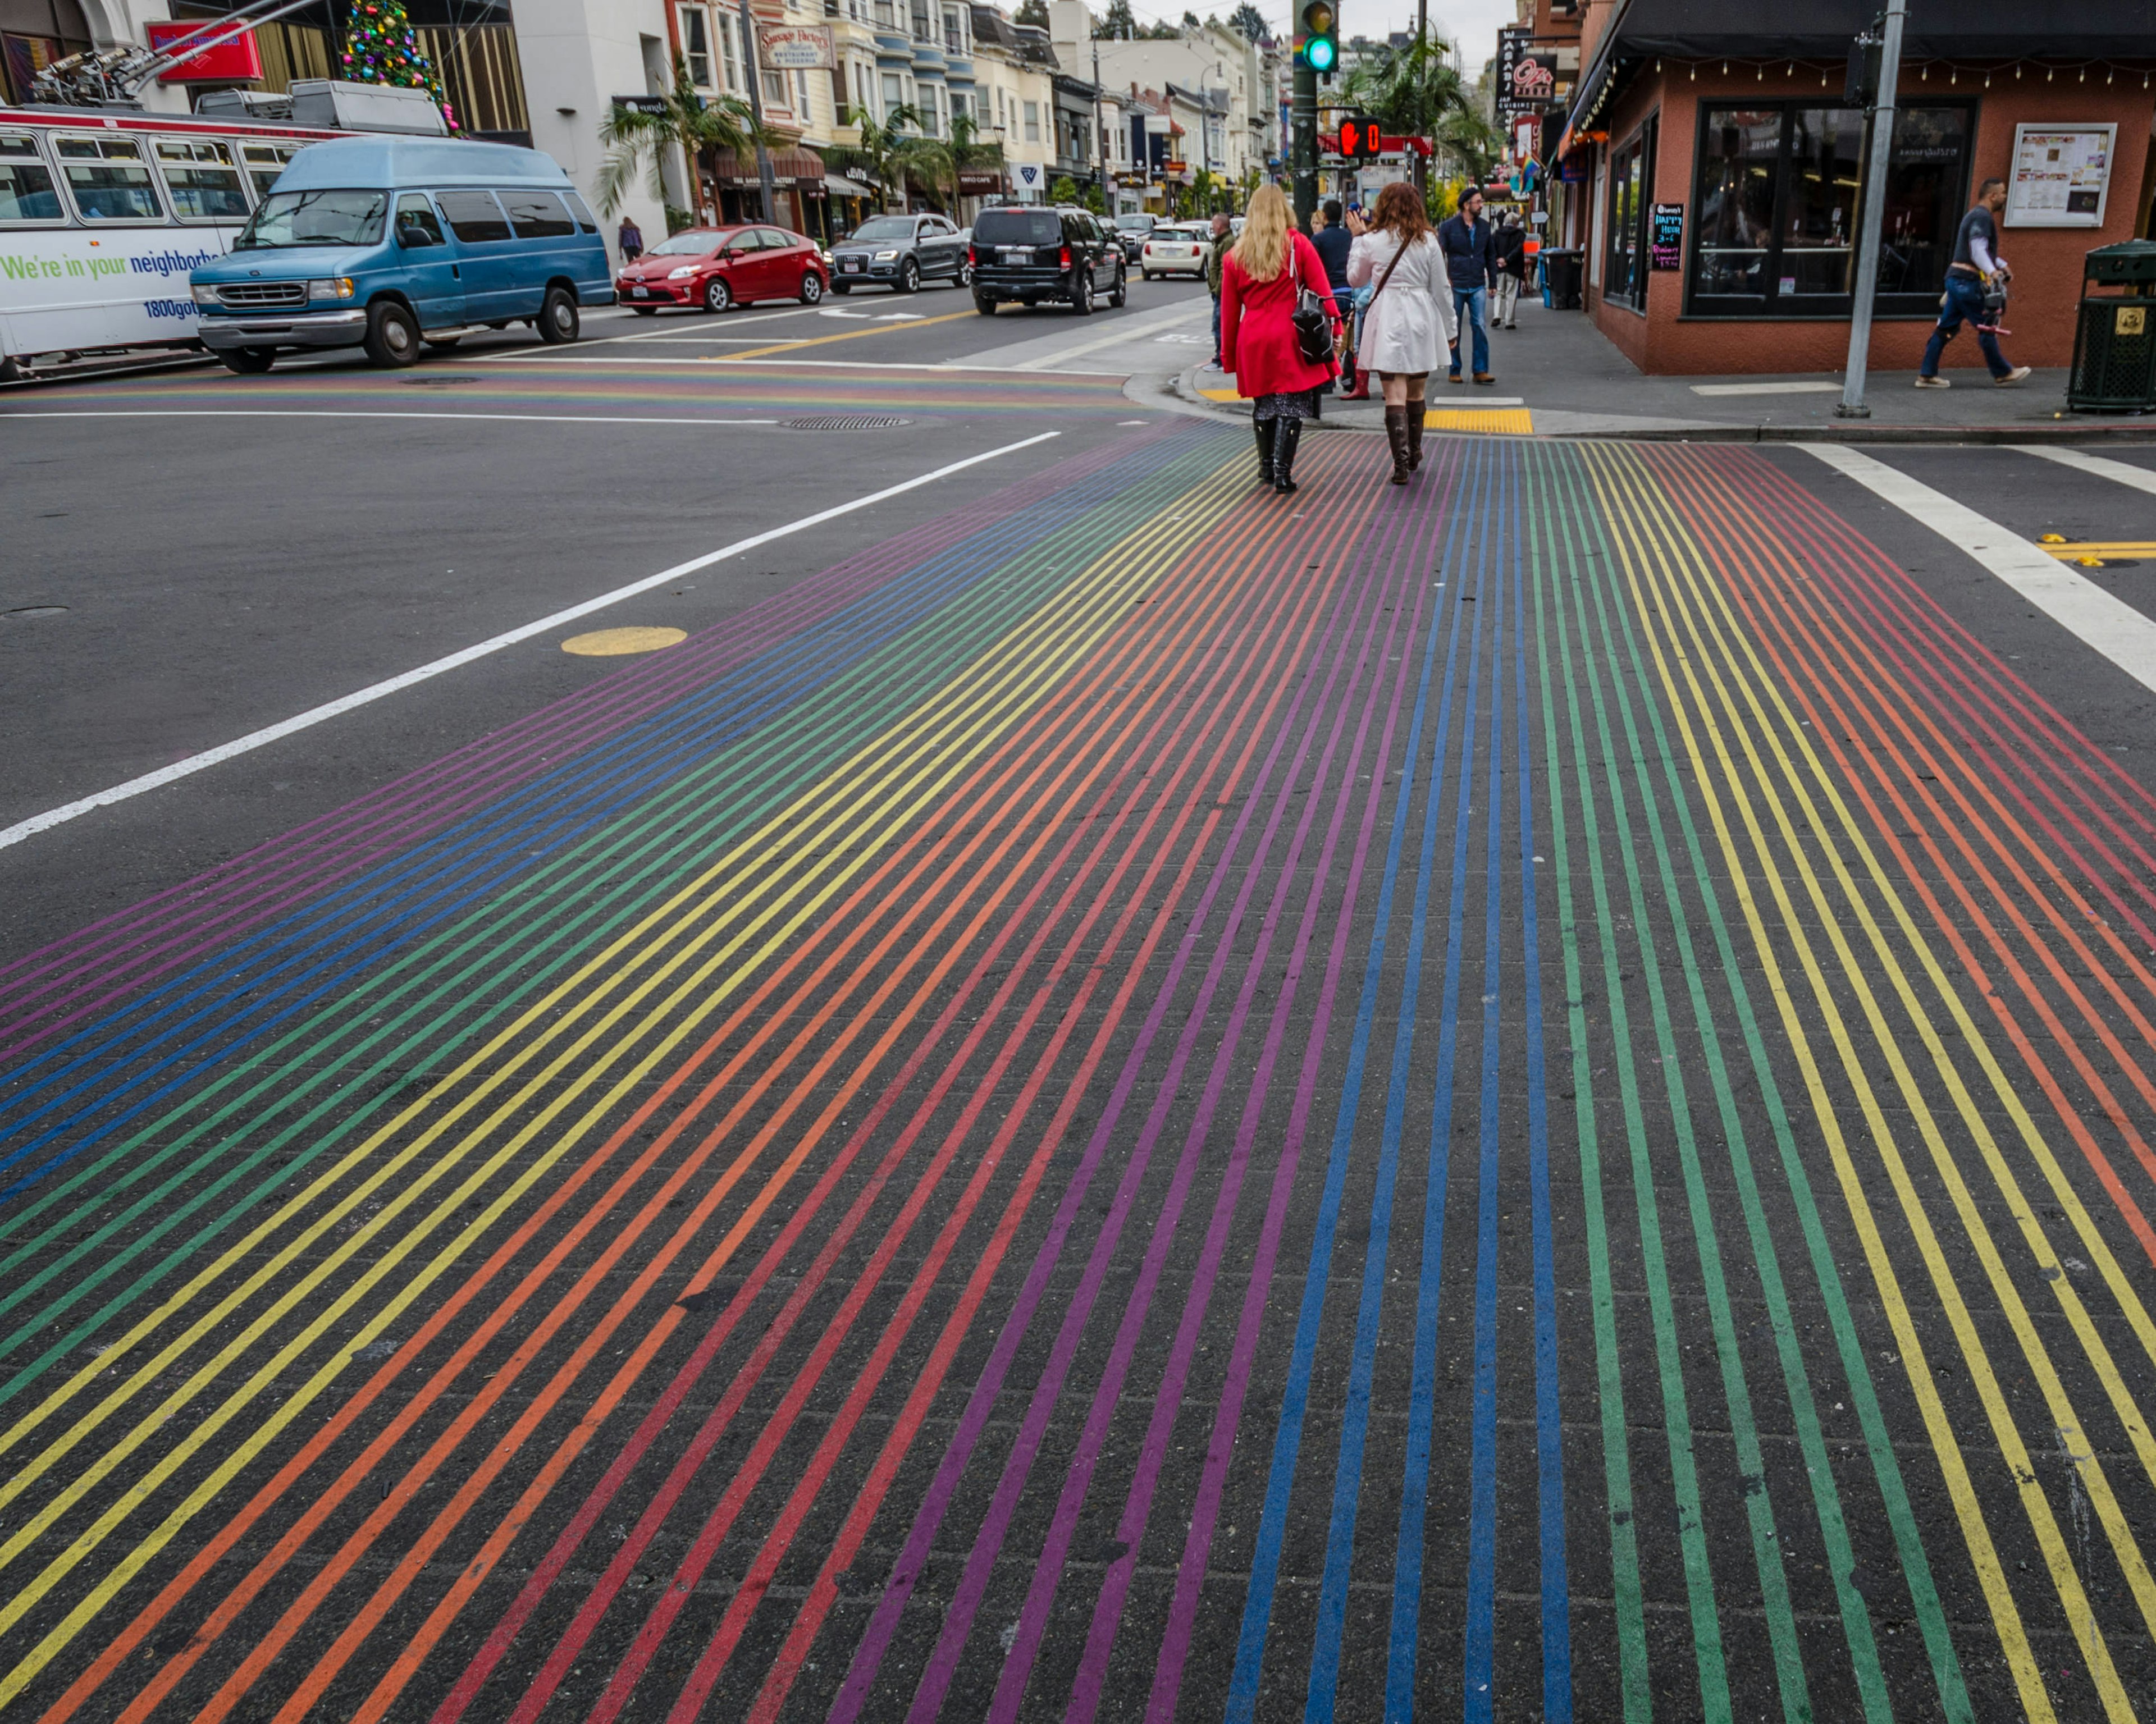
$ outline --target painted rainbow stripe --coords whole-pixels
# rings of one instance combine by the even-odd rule
[[[1162,426],[934,521],[224,867],[0,971],[0,1702],[38,1718],[789,1716],[1443,1716],[2056,1718],[2134,1718],[2156,1619],[2142,1528],[2156,1521],[2149,1177],[2156,1172],[2156,800],[1771,459],[1746,449],[1438,441],[1415,486],[1386,487],[1357,439],[1312,438],[1296,505],[1253,490],[1245,436]],[[566,398],[690,398],[712,384],[546,378]]]

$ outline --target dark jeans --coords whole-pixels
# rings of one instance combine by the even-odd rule
[[[1212,307],[1211,318],[1214,362],[1217,367],[1221,362],[1221,338],[1220,334],[1221,295],[1216,292],[1212,295]]]
[[[1946,302],[1922,357],[1919,374],[1928,377],[1936,375],[1946,344],[1958,331],[1964,321],[1979,326],[1984,314],[1984,290],[1977,276],[1950,269],[1946,277]],[[1980,326],[1977,330],[1979,348],[1994,377],[2005,377],[2012,368],[2004,356],[1994,333]]]

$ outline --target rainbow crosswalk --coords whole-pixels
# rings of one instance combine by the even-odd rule
[[[2154,1228],[2156,799],[1815,493],[1751,448],[1435,439],[1414,485],[1391,487],[1361,438],[1311,439],[1291,504],[1255,488],[1246,434],[1169,422],[959,507],[0,974],[0,1707],[30,1720],[1026,1719],[2134,1719],[2156,1706]]]

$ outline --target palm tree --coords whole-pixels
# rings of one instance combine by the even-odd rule
[[[679,146],[687,156],[695,174],[706,151],[726,150],[746,153],[757,144],[757,126],[747,105],[733,96],[707,100],[696,92],[682,56],[676,54],[674,63],[674,88],[665,95],[664,108],[653,113],[619,105],[611,106],[599,126],[599,139],[609,150],[597,183],[603,212],[610,216],[618,209],[641,172],[649,172],[651,191],[664,205],[665,199],[662,166],[670,150]]]
[[[935,193],[948,193],[951,208],[955,211],[959,197],[958,177],[963,170],[1002,167],[1004,157],[1000,143],[979,141],[979,127],[970,114],[953,115],[948,141],[913,136],[904,139],[896,151],[900,167]]]
[[[919,114],[910,104],[895,105],[880,123],[864,110],[856,120],[860,141],[855,146],[832,146],[821,151],[827,164],[842,172],[865,173],[876,184],[880,212],[888,213],[890,188],[895,182],[902,186],[908,151],[916,141],[909,129],[918,126]]]
[[[1375,61],[1356,66],[1342,83],[1343,99],[1378,120],[1389,133],[1426,138],[1460,162],[1479,182],[1497,155],[1500,141],[1493,128],[1481,114],[1472,91],[1448,59],[1449,46],[1433,34],[1417,35],[1402,48],[1383,49]]]

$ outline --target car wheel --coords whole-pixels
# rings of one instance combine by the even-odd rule
[[[910,257],[902,260],[896,285],[898,292],[907,295],[917,293],[920,285],[920,274],[917,262]]]
[[[733,296],[731,288],[723,279],[714,277],[707,285],[703,295],[703,304],[706,311],[714,315],[724,314],[732,308]]]
[[[996,314],[998,301],[992,296],[977,293],[974,296],[974,303],[977,312],[983,316],[992,316]]]
[[[419,331],[411,312],[396,301],[384,300],[369,307],[367,329],[362,345],[371,363],[378,368],[403,368],[416,363],[420,351]]]
[[[269,372],[274,363],[275,350],[270,347],[250,346],[219,351],[218,357],[231,371],[240,375],[258,375]]]
[[[638,305],[629,308],[634,315],[642,317],[655,316],[658,308],[654,306],[643,305]]]
[[[971,263],[961,263],[956,280],[962,290],[970,289],[973,278],[973,269]]]
[[[574,341],[580,333],[579,311],[575,297],[567,289],[557,285],[547,291],[536,326],[543,342],[557,345]]]
[[[819,302],[824,295],[824,284],[821,277],[814,269],[804,272],[798,296],[803,305],[814,305]]]
[[[1094,308],[1090,271],[1081,261],[1075,272],[1070,293],[1070,303],[1074,314],[1080,316],[1090,316]]]
[[[1119,264],[1116,269],[1113,285],[1107,296],[1111,306],[1120,309],[1127,303],[1127,270]]]
[[[1142,277],[1144,281],[1150,283],[1155,280],[1154,271],[1146,269],[1142,269]]]

